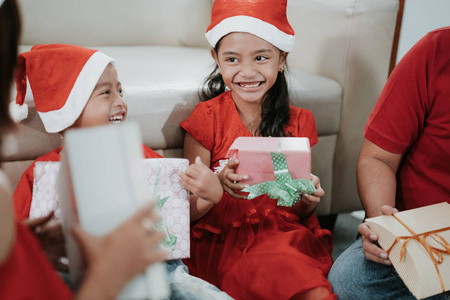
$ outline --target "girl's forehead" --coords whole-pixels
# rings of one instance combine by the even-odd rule
[[[268,49],[273,51],[278,49],[270,43],[263,39],[253,34],[245,32],[232,32],[223,37],[220,41],[219,48],[221,51],[225,48],[246,49]]]

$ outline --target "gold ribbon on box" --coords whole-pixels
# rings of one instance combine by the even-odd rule
[[[438,267],[444,260],[443,254],[450,255],[450,244],[438,233],[450,230],[450,227],[447,227],[419,234],[416,233],[408,226],[394,214],[392,216],[408,230],[413,236],[405,236],[397,237],[394,242],[387,251],[388,255],[399,240],[406,240],[402,246],[400,254],[400,261],[402,261],[404,257],[406,250],[407,243],[411,240],[416,240],[422,245],[429,255],[434,265],[438,275],[443,293],[445,290],[444,283],[440,272]],[[443,247],[444,249],[437,248],[432,246],[428,245],[426,241],[429,237],[431,238]]]

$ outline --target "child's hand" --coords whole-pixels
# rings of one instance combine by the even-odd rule
[[[303,194],[300,201],[293,206],[299,216],[302,218],[307,218],[313,214],[317,205],[320,201],[320,197],[324,196],[325,194],[324,190],[321,187],[320,183],[320,179],[315,175],[311,174],[310,178],[314,185],[316,190],[315,194]]]
[[[310,179],[313,183],[315,187],[316,191],[314,194],[303,194],[301,200],[302,201],[306,204],[310,205],[315,202],[316,206],[320,201],[320,197],[324,196],[325,194],[324,190],[321,188],[320,181],[319,177],[315,176],[311,172]]]
[[[236,159],[230,159],[226,166],[222,170],[218,175],[220,181],[225,192],[226,192],[236,199],[246,199],[247,196],[236,192],[236,190],[241,190],[244,188],[248,187],[248,184],[241,184],[238,182],[244,179],[248,179],[248,175],[242,174],[235,174],[235,170],[240,161]]]
[[[195,162],[187,169],[185,173],[180,172],[179,175],[181,183],[196,196],[210,202],[217,203],[220,201],[223,195],[223,190],[220,182],[217,176],[206,165],[202,163],[200,157],[196,157]]]
[[[44,252],[56,270],[64,272],[68,272],[68,265],[63,263],[61,258],[66,257],[66,252],[63,233],[62,232],[62,226],[60,221],[51,221],[51,219],[54,215],[54,211],[52,211],[45,216],[39,218],[33,219],[27,219],[23,221],[23,224],[28,227],[39,241]]]

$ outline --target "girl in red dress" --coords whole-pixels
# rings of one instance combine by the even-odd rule
[[[191,248],[191,258],[185,261],[192,274],[209,281],[236,299],[336,299],[327,280],[327,275],[332,264],[331,251],[331,232],[321,229],[314,211],[323,193],[318,176],[310,175],[317,191],[311,195],[303,195],[301,201],[289,208],[277,206],[277,200],[264,195],[251,200],[245,199],[245,194],[236,191],[246,187],[238,182],[246,176],[233,173],[237,161],[226,162],[226,154],[234,140],[241,136],[279,136],[308,137],[312,146],[317,143],[317,134],[313,116],[310,111],[289,105],[289,96],[284,70],[287,55],[294,43],[294,33],[287,20],[286,13],[286,0],[215,0],[212,10],[212,21],[205,34],[213,48],[211,53],[217,65],[215,69],[207,79],[201,97],[204,102],[199,103],[189,118],[180,125],[186,130],[183,154],[194,164],[181,178],[183,182],[194,194],[191,200],[191,219],[192,225]],[[216,181],[202,182],[199,177],[207,178],[214,169],[218,175]],[[210,169],[204,166],[202,162],[209,164]]]

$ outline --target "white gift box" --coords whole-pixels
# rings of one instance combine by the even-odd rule
[[[151,201],[151,196],[146,187],[143,163],[142,141],[139,128],[136,123],[131,122],[115,126],[110,125],[69,130],[65,134],[65,147],[61,153],[61,163],[56,182],[56,189],[62,214],[62,224],[65,237],[71,281],[74,286],[78,285],[85,270],[80,249],[73,237],[71,230],[75,224],[79,224],[83,229],[94,235],[100,236],[109,234],[138,211],[147,201]],[[117,299],[166,299],[170,294],[167,278],[167,271],[164,263],[156,262],[146,268],[144,272],[131,279],[120,293]],[[46,207],[37,202],[34,207]],[[46,201],[44,194],[39,201]]]
[[[163,198],[168,197],[168,198],[161,210],[161,215],[169,234],[173,235],[177,238],[175,247],[167,256],[167,260],[186,258],[190,257],[190,225],[189,202],[189,192],[180,184],[178,176],[178,171],[184,172],[189,166],[189,162],[185,159],[169,158],[155,159],[143,159],[145,181],[150,194]],[[60,162],[36,162],[34,170],[33,196],[30,211],[30,218],[38,218],[47,215],[50,211],[54,210],[56,219],[61,219],[61,213],[56,186],[57,177],[61,164]]]

